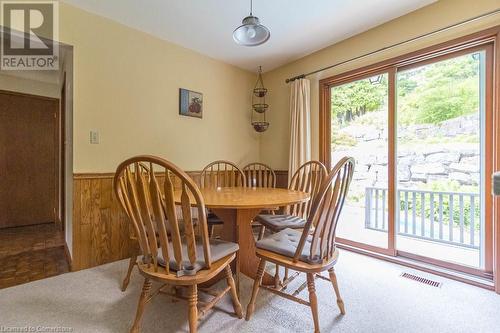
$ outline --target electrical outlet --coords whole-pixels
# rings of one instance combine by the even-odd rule
[[[94,130],[91,130],[90,133],[90,143],[93,144],[99,144],[99,132]]]

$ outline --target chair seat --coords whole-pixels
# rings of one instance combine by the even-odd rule
[[[183,269],[179,270],[174,257],[174,253],[171,242],[169,242],[168,251],[170,257],[169,264],[170,269],[177,272],[177,276],[190,275],[194,275],[205,267],[203,244],[201,240],[196,240],[196,251],[197,257],[195,263],[191,264],[189,260],[187,245],[183,242],[182,247],[182,257],[186,259],[182,263]],[[240,250],[238,244],[230,242],[214,239],[210,239],[211,264]],[[160,248],[158,250],[158,264],[165,267],[166,263]]]
[[[302,231],[287,228],[277,233],[270,235],[270,236],[256,242],[256,248],[266,250],[292,258],[294,257],[302,235]],[[312,236],[308,236],[305,243],[299,258],[300,261],[312,264],[318,263],[320,260],[317,255],[311,258],[310,253],[311,244],[312,240]]]
[[[295,229],[300,229],[304,227],[306,223],[305,219],[295,216],[286,214],[282,215],[260,214],[254,220],[271,229],[275,231],[280,231],[288,228]]]

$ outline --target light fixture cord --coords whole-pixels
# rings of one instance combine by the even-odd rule
[[[250,12],[250,16],[254,15],[253,14],[253,0],[250,0],[251,5]]]

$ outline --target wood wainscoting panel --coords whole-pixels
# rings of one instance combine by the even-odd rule
[[[74,178],[73,209],[73,255],[72,270],[78,270],[83,269],[130,257],[136,245],[130,238],[129,222],[113,193],[112,180],[112,173],[106,177],[98,177],[94,178],[77,176]]]
[[[276,176],[276,187],[279,188],[288,188],[288,171],[286,170],[275,170]]]
[[[138,249],[137,243],[130,239],[131,226],[114,193],[113,186],[113,173],[97,173],[93,174],[75,174],[73,186],[73,247],[72,270],[79,270],[93,267],[115,261],[128,258]],[[277,187],[286,188],[288,181],[287,171],[276,171],[277,179]],[[198,183],[201,171],[189,171],[188,174]],[[163,178],[160,174],[157,179],[162,183]]]

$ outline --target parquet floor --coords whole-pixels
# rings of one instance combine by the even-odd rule
[[[31,226],[0,229],[0,289],[68,272],[69,268],[64,251],[64,236],[62,231],[57,230],[54,224],[43,224]]]

